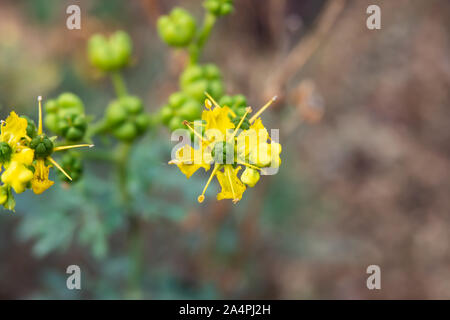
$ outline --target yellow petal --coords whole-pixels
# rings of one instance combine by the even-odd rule
[[[25,165],[31,165],[34,157],[34,150],[30,148],[23,147],[21,150],[13,154],[12,159],[12,161],[16,161],[21,163]]]
[[[206,172],[209,170],[210,166],[208,158],[204,152],[205,148],[195,149],[189,145],[185,145],[176,151],[176,160],[168,163],[172,164],[176,164],[179,168],[182,173],[185,174],[188,179],[200,168],[204,168]]]
[[[16,161],[12,160],[5,168],[6,170],[2,173],[1,179],[4,184],[9,185],[13,188],[16,193],[21,193],[26,189],[26,185],[32,180],[33,176],[33,172],[26,167],[23,163]]]
[[[7,118],[4,125],[2,124],[1,136],[1,140],[8,143],[9,145],[14,146],[23,138],[26,136],[27,120],[23,118],[20,118],[13,110]]]
[[[207,135],[208,130],[213,129],[219,130],[223,136],[224,140],[228,129],[233,129],[234,125],[228,116],[231,110],[227,107],[216,107],[211,110],[204,110],[202,114],[202,120],[206,121],[205,131]]]
[[[233,202],[237,202],[241,199],[243,194],[246,189],[245,185],[241,182],[237,175],[241,167],[235,169],[230,165],[224,165],[224,172],[219,171],[216,173],[218,181],[221,186],[222,190],[217,196],[217,200],[228,199],[233,199]]]
[[[31,182],[32,189],[35,194],[40,194],[42,193],[49,188],[55,183],[49,179],[48,180],[50,164],[49,166],[45,166],[44,160],[36,160],[35,171],[33,178]]]

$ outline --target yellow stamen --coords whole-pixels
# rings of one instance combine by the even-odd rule
[[[255,115],[250,118],[249,122],[251,123],[255,121],[275,100],[276,102],[277,96],[274,96],[271,100],[264,105]]]
[[[220,108],[220,105],[206,92],[204,92],[206,96],[207,96],[211,103],[211,100],[214,105],[215,106]],[[206,105],[206,100],[205,103]]]
[[[260,170],[262,169],[258,167],[248,163],[244,162],[238,160],[237,162],[236,160],[236,163],[249,167],[256,170]]]
[[[219,164],[215,164],[215,166],[204,188],[202,193],[198,198],[198,202],[201,203],[203,202],[205,197],[204,195],[209,185],[216,173],[220,166]]]
[[[235,129],[233,133],[228,141],[232,140],[235,136],[237,133],[237,132],[245,119],[248,113],[252,112],[252,111],[251,107],[247,107],[246,110],[245,114],[242,117],[240,121]]]
[[[43,131],[42,124],[42,96],[38,96],[38,100],[39,116],[38,133],[38,135],[41,135]]]
[[[184,126],[185,125],[199,138],[202,142],[206,142],[203,138],[201,134],[196,131],[192,127],[189,123],[189,121],[185,120],[183,122]]]
[[[211,101],[209,99],[205,99],[205,106],[208,110],[211,109],[212,105]]]
[[[236,196],[233,185],[230,172],[229,171],[231,166],[227,165],[225,167],[225,174],[228,178],[230,185],[233,197],[232,203],[236,203],[240,200],[236,198]]]
[[[61,146],[55,147],[53,151],[58,151],[70,149],[82,147],[88,147],[90,148],[95,146],[92,144],[79,144],[77,145],[71,145]]]
[[[58,163],[51,157],[47,157],[48,160],[59,170],[71,181],[72,181],[72,179]]]

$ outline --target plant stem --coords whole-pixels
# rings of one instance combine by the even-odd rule
[[[119,189],[121,194],[123,205],[126,211],[128,223],[128,229],[127,233],[129,257],[130,264],[127,283],[128,289],[127,294],[127,298],[138,299],[142,298],[141,286],[141,282],[143,274],[143,253],[144,249],[143,244],[143,238],[141,224],[139,217],[135,215],[132,209],[131,204],[132,199],[128,187],[128,174],[127,170],[129,161],[129,156],[131,149],[131,144],[122,142],[117,147],[117,165]]]
[[[194,42],[189,46],[190,64],[197,64],[200,56],[201,51],[209,37],[212,29],[216,21],[216,16],[208,12],[207,12],[204,18],[203,26],[199,33],[197,38],[195,42]]]
[[[116,72],[111,73],[111,77],[116,95],[119,97],[119,98],[127,95],[127,89],[124,81],[122,76],[119,71],[114,71]]]

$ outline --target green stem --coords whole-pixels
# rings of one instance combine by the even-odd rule
[[[143,274],[143,252],[144,252],[142,231],[140,219],[136,216],[132,210],[131,204],[132,198],[128,188],[128,172],[129,156],[132,144],[122,142],[117,147],[116,151],[119,188],[121,194],[123,205],[127,212],[128,228],[127,235],[130,266],[127,283],[128,287],[127,298],[138,299],[142,297],[141,288],[141,282]]]
[[[124,81],[122,76],[119,71],[114,71],[116,72],[111,73],[111,77],[116,94],[119,98],[127,95],[127,89]]]
[[[205,16],[202,28],[199,33],[197,38],[195,42],[194,42],[189,46],[190,64],[197,64],[202,50],[204,46],[210,35],[212,29],[216,21],[216,16],[208,12],[207,12]]]

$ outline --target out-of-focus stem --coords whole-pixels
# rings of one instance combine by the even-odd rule
[[[189,47],[190,64],[197,64],[200,57],[200,54],[204,46],[210,35],[212,29],[216,21],[216,16],[208,12],[207,12],[204,19],[203,26],[199,33],[197,38]]]
[[[124,81],[119,71],[117,71],[112,73],[111,72],[111,77],[116,94],[119,98],[127,95],[127,89]]]

